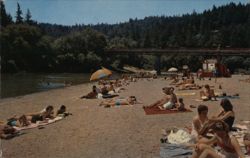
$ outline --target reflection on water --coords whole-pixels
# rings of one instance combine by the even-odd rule
[[[37,92],[53,89],[57,88],[61,88],[66,86],[79,84],[89,82],[90,74],[72,74],[68,73],[52,74],[36,74],[26,73],[23,73],[19,74],[1,74],[1,98],[13,97],[32,93]]]

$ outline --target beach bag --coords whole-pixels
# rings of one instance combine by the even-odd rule
[[[179,144],[188,143],[192,141],[192,137],[187,131],[180,129],[176,132],[172,132],[174,131],[172,129],[171,131],[167,138],[169,143],[174,144]]]

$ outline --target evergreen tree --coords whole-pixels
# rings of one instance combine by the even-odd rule
[[[16,18],[16,24],[19,24],[23,23],[22,11],[18,2],[17,1],[17,5]]]
[[[1,8],[0,15],[0,22],[1,26],[5,27],[6,26],[12,23],[12,19],[11,15],[7,14],[5,8],[4,2],[1,0],[0,1],[0,10]]]
[[[30,10],[28,8],[27,11],[25,18],[25,22],[28,24],[32,24],[32,21],[31,16],[32,18]]]

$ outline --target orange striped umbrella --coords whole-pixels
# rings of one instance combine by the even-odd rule
[[[103,67],[101,68],[103,69],[100,69],[93,73],[90,78],[90,81],[98,80],[109,76],[112,75],[112,72],[109,70]]]

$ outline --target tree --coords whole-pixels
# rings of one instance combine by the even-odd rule
[[[31,16],[32,18],[30,10],[28,8],[27,11],[25,18],[25,22],[28,24],[32,24],[32,21]]]
[[[17,5],[16,18],[16,24],[19,24],[23,23],[22,11],[18,2],[17,1]]]
[[[0,10],[1,8],[0,15],[0,20],[1,26],[5,27],[6,26],[12,23],[12,19],[11,15],[6,13],[4,2],[1,0],[0,1]]]

